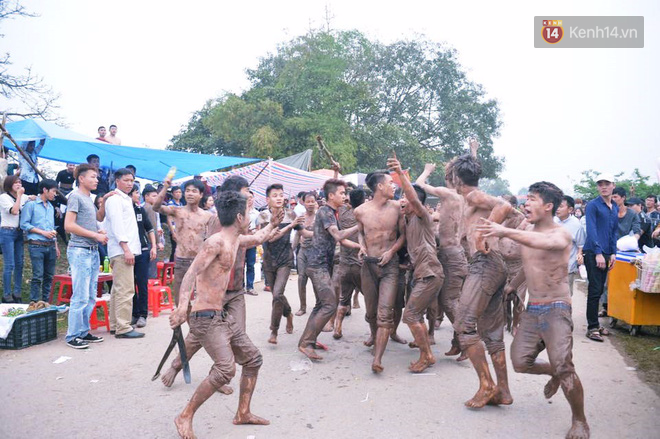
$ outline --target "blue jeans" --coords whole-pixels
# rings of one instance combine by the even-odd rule
[[[254,268],[256,260],[256,247],[246,249],[246,271],[247,269],[246,282],[247,282],[246,289],[251,290],[249,289],[254,289],[254,284],[255,272]]]
[[[67,342],[77,337],[84,337],[90,332],[90,326],[89,322],[91,314],[95,308],[99,270],[99,254],[97,248],[68,247],[67,252],[68,259],[71,270],[72,282],[73,285],[68,318],[68,329],[66,337]]]
[[[28,248],[32,266],[33,274],[31,282],[30,297],[30,301],[37,301],[42,300],[47,302],[50,294],[52,280],[55,273],[56,261],[56,250],[54,245],[48,246],[43,246],[28,244]]]
[[[11,286],[12,274],[14,279],[13,296],[17,297],[21,296],[22,279],[24,259],[23,232],[20,228],[12,229],[0,228],[0,244],[2,247],[4,267],[3,270],[3,294],[6,299],[12,297],[12,290]]]

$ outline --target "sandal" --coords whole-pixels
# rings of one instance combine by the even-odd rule
[[[607,329],[603,327],[599,327],[598,330],[600,334],[600,335],[605,336],[609,336],[610,334],[610,333]]]
[[[601,342],[605,341],[604,340],[601,335],[599,329],[594,329],[587,331],[586,336],[588,338],[595,341]]]

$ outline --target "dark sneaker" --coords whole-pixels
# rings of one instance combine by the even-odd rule
[[[146,319],[143,317],[139,317],[136,323],[136,327],[141,328],[145,327],[147,323],[146,324]]]
[[[84,338],[83,336],[82,340],[89,343],[99,343],[104,341],[103,337],[99,337],[95,336],[90,333],[88,333]]]
[[[138,317],[134,317],[136,316],[132,317],[131,324],[132,326],[136,325],[138,321]]]
[[[130,331],[130,332],[122,334],[116,334],[115,337],[118,338],[128,338],[132,339],[135,338],[140,338],[145,336],[145,334],[134,330]]]
[[[86,349],[89,347],[87,342],[82,339],[78,337],[77,337],[65,343],[70,347],[76,349]]]

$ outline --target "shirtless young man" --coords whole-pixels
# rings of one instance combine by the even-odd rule
[[[196,297],[189,319],[190,332],[186,338],[186,346],[195,345],[203,347],[213,360],[214,364],[209,374],[198,387],[190,401],[179,416],[174,421],[181,438],[194,439],[193,426],[193,417],[198,408],[217,391],[231,380],[236,372],[235,361],[242,365],[242,370],[238,410],[234,418],[234,424],[253,424],[266,425],[270,422],[250,413],[250,404],[256,383],[259,369],[263,363],[261,354],[240,326],[223,309],[224,297],[239,245],[249,246],[253,244],[254,236],[241,236],[248,231],[249,221],[246,197],[240,193],[229,191],[220,194],[216,203],[222,230],[209,238],[204,244],[185,275],[181,287],[180,302],[170,317],[170,324],[173,329],[179,326],[188,318],[188,308],[193,288],[196,284]]]
[[[403,245],[405,241],[404,220],[399,203],[393,200],[394,194],[391,176],[382,170],[367,174],[366,183],[373,193],[373,199],[355,209],[355,216],[358,223],[359,241],[362,248],[363,261],[361,280],[366,310],[365,319],[370,324],[371,337],[363,343],[367,346],[375,345],[372,371],[378,373],[383,372],[382,359],[391,331],[394,327],[394,308],[398,290],[399,262],[397,252]]]
[[[439,201],[436,213],[439,217],[437,228],[438,248],[438,258],[442,265],[445,278],[438,299],[438,309],[444,312],[452,324],[455,322],[459,299],[467,273],[468,262],[461,241],[465,203],[464,198],[457,193],[454,185],[452,169],[450,165],[445,167],[445,182],[447,187],[436,187],[426,184],[426,179],[437,169],[435,164],[426,164],[423,173],[418,177],[416,184],[428,194],[438,197]],[[454,330],[451,349],[445,353],[446,357],[461,354],[457,333]],[[466,358],[459,357],[458,361]]]
[[[311,234],[309,237],[302,236],[302,232],[296,234],[296,239],[301,244],[297,254],[298,289],[300,304],[300,308],[294,315],[301,316],[306,313],[306,290],[308,278],[305,272],[307,264],[306,254],[305,250],[311,246],[312,240]],[[302,225],[303,229],[309,232],[313,231],[316,214],[318,206],[314,192],[307,192],[302,196],[301,201],[304,205],[305,212],[303,213],[304,221]]]
[[[307,261],[306,275],[310,278],[317,297],[317,301],[310,315],[306,326],[299,342],[299,350],[311,359],[316,360],[323,359],[314,350],[317,345],[317,338],[337,309],[336,296],[332,284],[332,271],[336,242],[343,240],[356,232],[357,226],[343,230],[339,230],[337,218],[337,209],[344,204],[346,193],[346,182],[336,179],[330,179],[325,182],[323,190],[327,198],[327,203],[317,211],[311,246],[305,250]],[[301,229],[303,236],[305,236],[305,230]]]
[[[266,192],[268,209],[261,212],[257,220],[257,226],[261,228],[269,224],[271,216],[277,215],[282,211],[284,217],[278,231],[268,239],[268,243],[264,250],[263,260],[266,283],[271,286],[272,296],[273,296],[270,328],[271,332],[268,342],[272,344],[277,344],[277,337],[282,315],[287,319],[286,332],[290,335],[293,331],[293,313],[284,292],[293,264],[293,252],[290,239],[291,231],[296,227],[300,226],[304,221],[305,217],[296,217],[293,211],[284,208],[284,193],[282,185],[276,183],[267,187]]]
[[[480,219],[485,218],[500,224],[511,214],[512,206],[505,200],[488,195],[478,189],[478,185],[482,170],[479,161],[469,153],[452,160],[451,167],[457,192],[465,199],[466,205],[463,221],[466,227],[465,234],[471,255],[469,261],[468,272],[460,297],[454,328],[458,335],[461,349],[471,361],[479,378],[479,388],[474,397],[465,403],[470,408],[480,408],[487,404],[511,404],[513,400],[509,392],[503,336],[504,328],[503,291],[506,280],[506,267],[499,251],[497,238],[486,238],[476,229]],[[497,380],[496,386],[491,376],[482,341],[485,343],[492,360]]]
[[[362,263],[359,258],[359,249],[347,247],[341,244],[340,251],[340,259],[334,282],[336,287],[339,288],[339,304],[335,321],[333,338],[338,339],[343,337],[342,328],[343,319],[351,309],[351,299],[354,290],[361,291],[361,269]],[[346,229],[351,228],[357,224],[354,213],[355,209],[364,203],[366,193],[361,189],[352,189],[349,194],[350,204],[341,206],[338,212],[340,229]],[[347,239],[357,244],[357,233]]]
[[[571,312],[571,300],[568,283],[568,264],[572,241],[571,235],[560,225],[554,223],[553,217],[562,200],[562,191],[552,183],[540,182],[530,186],[525,209],[528,221],[534,225],[531,231],[507,228],[484,219],[476,230],[486,238],[493,237],[508,238],[522,244],[522,259],[529,295],[529,301],[511,347],[511,358],[515,372],[552,376],[544,389],[545,398],[553,397],[560,385],[572,409],[572,424],[566,439],[587,439],[590,434],[584,411],[584,391],[572,363],[573,327]],[[538,354],[546,348],[550,362],[538,359]]]
[[[175,304],[178,304],[179,291],[181,287],[181,283],[184,276],[201,247],[204,240],[208,235],[209,226],[217,221],[212,213],[202,209],[199,205],[205,190],[204,184],[199,180],[192,179],[183,184],[184,197],[187,203],[184,207],[166,206],[162,204],[165,199],[168,188],[173,184],[170,178],[163,181],[163,187],[154,203],[154,210],[173,217],[177,227],[177,247],[175,257],[173,295]]]
[[[425,311],[436,301],[444,280],[444,276],[442,266],[437,257],[436,240],[432,216],[424,205],[426,198],[426,194],[422,188],[413,186],[402,170],[399,161],[395,158],[390,158],[387,163],[390,170],[397,173],[401,182],[404,195],[402,204],[406,225],[406,243],[413,268],[413,275],[414,283],[406,304],[403,320],[409,327],[414,339],[415,344],[420,350],[420,358],[409,367],[412,372],[419,373],[436,362],[430,347],[429,338],[423,316]]]

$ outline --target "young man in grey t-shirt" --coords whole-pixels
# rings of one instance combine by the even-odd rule
[[[95,308],[99,267],[98,243],[107,244],[108,238],[104,232],[98,229],[97,221],[103,221],[105,214],[105,200],[114,193],[111,192],[105,195],[99,204],[98,212],[91,198],[91,192],[98,187],[97,169],[87,164],[81,164],[75,169],[74,176],[78,183],[78,189],[73,191],[69,197],[64,225],[66,232],[71,234],[67,250],[67,256],[71,270],[72,282],[72,293],[68,318],[68,329],[66,337],[67,346],[77,349],[84,349],[88,347],[88,343],[102,342],[104,338],[95,336],[90,333],[90,317]]]

